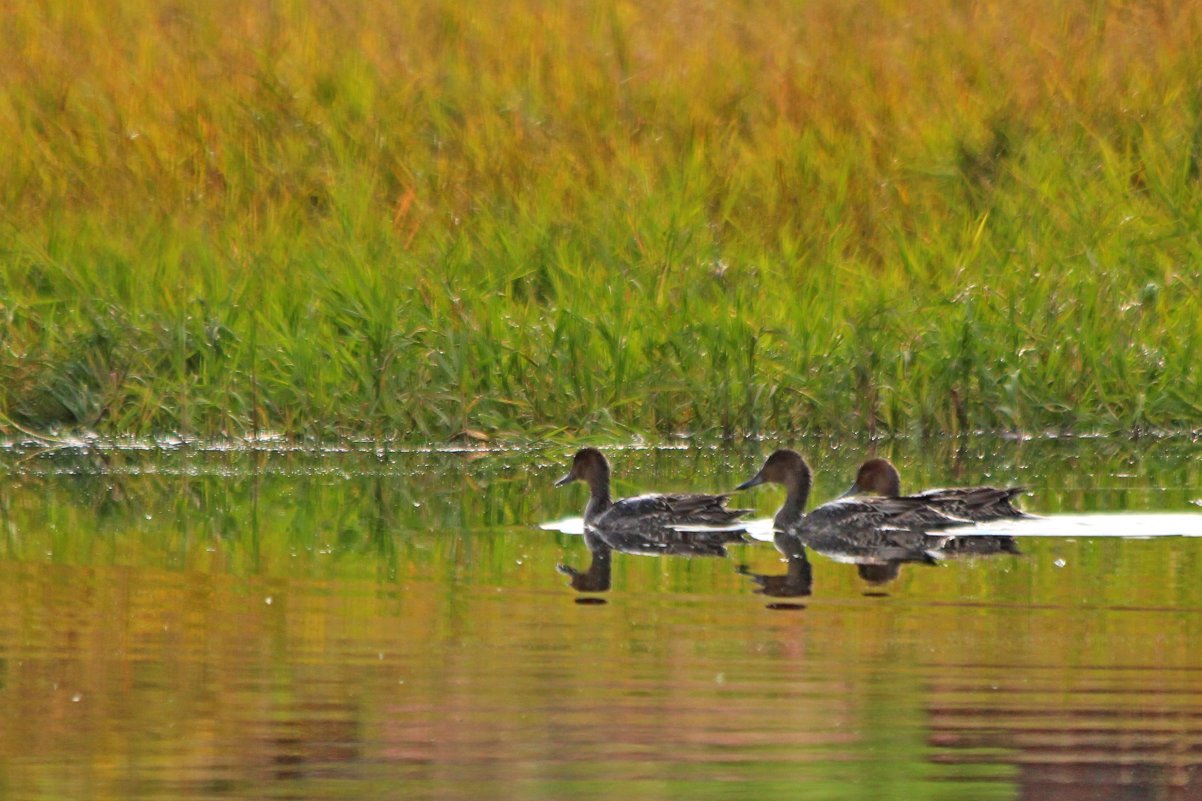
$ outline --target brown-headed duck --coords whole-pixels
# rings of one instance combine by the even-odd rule
[[[751,510],[725,508],[731,494],[650,494],[615,500],[610,497],[610,467],[604,455],[598,449],[589,447],[579,450],[575,455],[570,472],[557,482],[555,486],[564,486],[578,480],[588,483],[590,496],[584,511],[584,525],[610,532],[629,531],[645,531],[674,526],[730,526]]]
[[[806,515],[805,509],[812,482],[812,472],[803,457],[793,450],[781,449],[771,454],[757,474],[736,488],[740,490],[766,483],[775,483],[786,487],[785,502],[774,517],[774,527],[778,530],[796,533],[810,548],[822,549],[814,540],[829,537],[840,544],[863,538],[865,547],[878,547],[882,545],[905,548],[929,545],[922,537],[924,532],[971,524],[968,520],[945,513],[918,499],[910,498],[842,498],[823,504]]]
[[[866,461],[860,466],[853,484],[841,498],[864,494],[896,499],[908,498],[916,500],[952,516],[978,522],[1010,518],[1028,518],[1033,517],[1012,505],[1012,499],[1026,491],[1025,487],[1009,487],[1001,488],[985,486],[931,489],[902,497],[900,485],[900,474],[894,466],[885,458],[874,458]]]

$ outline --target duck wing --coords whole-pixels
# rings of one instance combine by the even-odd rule
[[[928,490],[906,497],[919,501],[953,516],[979,521],[1009,518],[1027,518],[1034,517],[1013,506],[1013,499],[1027,490],[1025,487],[1014,487],[1000,488],[985,486],[975,487],[945,488]]]
[[[732,523],[753,510],[747,509],[729,509],[725,507],[731,496],[727,494],[668,494],[660,496],[669,507],[672,515],[681,519],[699,523],[708,523],[720,525]]]
[[[726,508],[730,494],[651,494],[621,499],[615,503],[594,522],[598,528],[628,528],[634,525],[669,526],[677,525],[702,526],[721,526],[733,523],[752,510]]]
[[[905,531],[922,533],[973,524],[971,520],[935,507],[915,497],[886,498],[872,497],[866,498],[850,497],[829,502],[818,507],[804,517],[797,526],[799,534],[822,531]]]

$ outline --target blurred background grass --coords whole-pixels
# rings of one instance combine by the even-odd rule
[[[702,0],[359,3],[103,0],[86,5],[50,0],[7,8],[0,43],[0,431],[88,429],[106,433],[242,434],[265,430],[308,436],[543,438],[622,434],[738,435],[785,431],[951,433],[973,430],[1141,431],[1202,426],[1202,384],[1195,366],[1202,327],[1202,4],[1195,2],[706,2]]]

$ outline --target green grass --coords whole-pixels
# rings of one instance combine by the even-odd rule
[[[684,432],[729,435],[783,431],[957,433],[969,430],[1141,430],[1202,426],[1202,82],[1202,9],[1193,4],[982,2],[599,2],[264,4],[106,0],[87,6],[52,0],[9,10],[0,43],[0,432],[87,429],[108,433],[176,432],[206,436],[276,430],[298,435],[445,438],[471,431],[504,438]]]

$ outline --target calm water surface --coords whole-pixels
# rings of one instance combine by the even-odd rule
[[[801,799],[1202,799],[1202,536],[1202,524],[1202,471],[1196,442],[1096,441],[976,442],[962,449],[893,443],[877,449],[900,465],[908,486],[1019,481],[1032,487],[1023,507],[1048,518],[1015,539],[1019,553],[961,554],[876,572],[813,553],[802,570],[763,541],[733,543],[722,558],[611,554],[606,591],[576,592],[564,571],[586,575],[594,557],[581,536],[540,530],[537,523],[580,514],[585,488],[550,488],[567,466],[568,448],[522,453],[227,452],[201,449],[6,454],[0,480],[0,799],[714,798]],[[609,449],[620,495],[653,489],[728,489],[756,472],[770,445],[724,450]],[[819,473],[815,497],[827,499],[847,487],[864,449],[801,443]],[[770,516],[782,494],[762,487],[744,500]]]

